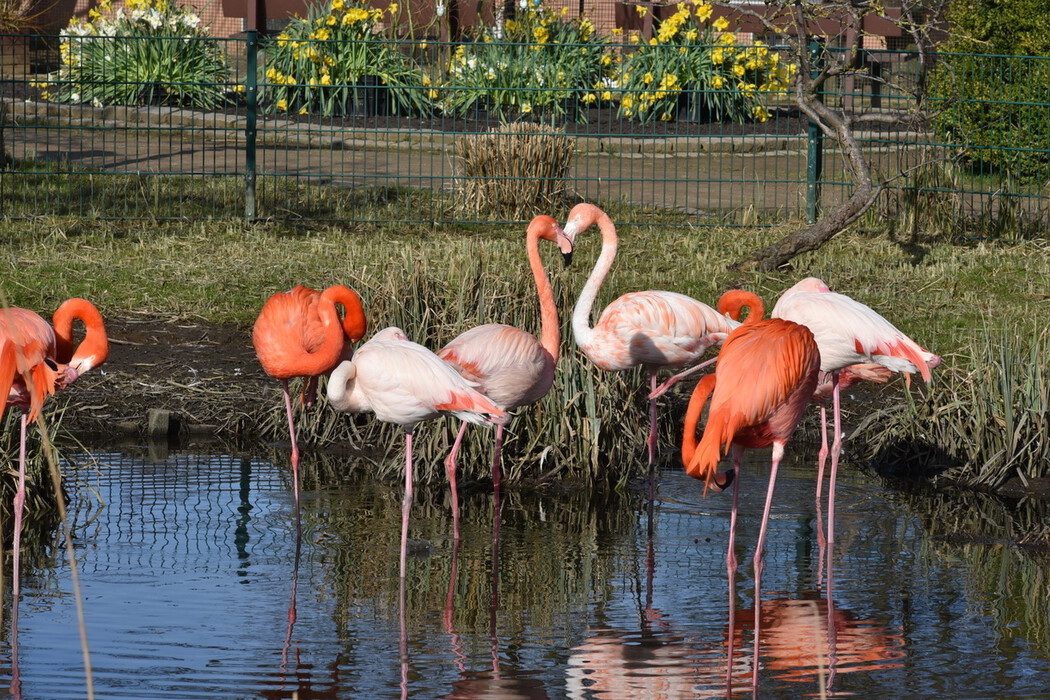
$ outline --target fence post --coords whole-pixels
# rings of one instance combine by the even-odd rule
[[[247,112],[245,130],[245,218],[250,221],[256,219],[256,182],[257,178],[256,167],[257,109],[258,88],[257,81],[258,39],[258,30],[253,28],[247,31],[246,102]]]
[[[809,119],[807,125],[807,220],[809,224],[814,224],[818,217],[820,190],[819,182],[822,174],[822,163],[823,157],[821,128],[813,119]],[[822,41],[812,40],[809,47],[812,68],[811,76],[819,73],[823,52]],[[822,93],[818,93],[818,99],[822,99]]]

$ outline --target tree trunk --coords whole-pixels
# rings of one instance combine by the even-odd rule
[[[864,214],[879,195],[883,188],[867,183],[859,186],[849,200],[820,219],[807,228],[789,235],[767,247],[730,266],[730,270],[739,271],[757,270],[762,271],[772,271],[784,266],[796,256],[817,249]]]

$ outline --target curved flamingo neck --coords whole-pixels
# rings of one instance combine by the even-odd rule
[[[102,317],[95,306],[85,299],[73,298],[63,303],[55,312],[52,321],[56,337],[56,359],[59,363],[72,365],[80,374],[104,363],[108,358],[109,348],[108,339]],[[83,340],[74,348],[73,323],[78,319],[84,323],[85,333]]]
[[[342,285],[334,285],[324,290],[321,297],[343,306],[345,314],[341,324],[342,332],[353,342],[357,342],[363,338],[367,330],[367,319],[359,295],[351,289]]]
[[[311,352],[303,348],[296,363],[296,373],[300,376],[317,376],[329,373],[341,360],[347,345],[347,337],[344,330],[344,326],[339,317],[336,302],[341,293],[337,287],[330,287],[319,295],[316,304],[316,312],[321,323],[323,332],[323,339],[321,345]],[[351,309],[347,306],[347,318],[351,316]],[[348,292],[356,296],[353,292],[343,287]]]
[[[740,321],[743,309],[748,308],[748,315],[744,323],[752,323],[763,319],[765,311],[764,305],[760,297],[750,291],[742,290],[729,290],[720,297],[717,306],[718,311],[736,321]]]
[[[598,224],[602,237],[602,246],[601,253],[575,305],[572,318],[572,328],[577,344],[582,347],[590,344],[594,331],[590,324],[590,317],[598,292],[614,261],[618,246],[618,239],[615,227],[608,215],[595,208],[594,216],[590,221],[584,220],[585,226],[581,226],[580,233],[595,223]]]
[[[555,362],[559,359],[561,337],[560,326],[553,289],[548,276],[542,262],[539,250],[539,232],[531,227],[527,232],[526,248],[529,264],[535,281],[540,308],[541,324],[540,344]]]

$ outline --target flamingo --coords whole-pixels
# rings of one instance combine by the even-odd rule
[[[820,364],[819,349],[811,331],[802,325],[781,319],[751,320],[731,332],[719,351],[715,373],[704,376],[694,390],[687,409],[681,455],[687,474],[721,490],[734,484],[726,567],[730,580],[730,611],[734,610],[733,583],[737,566],[734,550],[738,507],[739,479],[733,477],[740,468],[744,449],[772,446],[772,465],[757,546],[753,559],[756,603],[755,636],[756,662],[759,639],[759,605],[763,554],[777,471],[787,444],[816,388]],[[718,462],[731,446],[734,454],[734,471],[723,475],[717,475]],[[707,421],[699,445],[696,440],[696,428],[704,405],[710,396],[711,403]],[[727,668],[727,684],[731,683],[731,663]],[[753,684],[757,686],[757,662],[754,669]]]
[[[377,333],[357,350],[352,360],[344,360],[332,371],[327,388],[328,400],[337,411],[358,413],[372,411],[380,421],[401,425],[405,433],[406,459],[400,557],[400,576],[403,581],[406,574],[408,525],[413,496],[413,467],[412,444],[415,427],[420,422],[450,414],[464,421],[478,424],[506,422],[506,412],[479,392],[449,365],[428,349],[409,340],[401,329],[390,327]]]
[[[572,243],[551,216],[541,215],[534,218],[528,227],[526,235],[526,251],[535,282],[540,305],[541,323],[541,338],[513,326],[495,323],[477,326],[462,333],[437,352],[439,357],[450,364],[461,376],[477,385],[477,389],[505,412],[539,401],[551,388],[561,343],[560,325],[552,287],[540,258],[539,239],[556,242],[567,262],[571,259]],[[464,420],[445,463],[451,489],[454,520],[454,538],[459,539],[459,514],[456,478],[456,457],[469,423]],[[501,452],[505,426],[497,425],[492,470],[494,490],[499,491],[501,480]]]
[[[564,231],[573,244],[577,235],[597,223],[602,236],[602,251],[573,309],[572,328],[576,343],[591,362],[603,370],[620,371],[639,366],[645,367],[650,379],[650,392],[656,392],[658,371],[665,368],[680,368],[696,362],[711,346],[721,343],[730,331],[740,325],[705,304],[685,295],[669,291],[651,290],[624,294],[604,308],[595,326],[590,326],[591,313],[599,290],[615,259],[618,241],[614,224],[606,213],[592,204],[580,203],[571,210]],[[650,429],[647,443],[650,468],[655,460],[657,433],[657,407],[655,398],[650,398]]]
[[[355,291],[341,285],[330,286],[322,292],[299,285],[290,290],[274,294],[265,302],[253,328],[252,339],[256,354],[266,374],[279,380],[282,388],[292,449],[293,487],[296,510],[299,503],[298,448],[288,381],[294,377],[305,377],[306,383],[303,392],[307,406],[312,404],[318,376],[327,374],[341,361],[349,358],[352,353],[351,343],[356,342],[364,336],[367,324],[361,300]],[[343,306],[345,317],[340,321],[336,304]]]
[[[0,309],[0,396],[4,397],[4,409],[16,407],[21,409],[17,488],[13,502],[14,509],[12,571],[12,627],[17,631],[18,603],[20,596],[20,560],[21,530],[26,492],[26,444],[28,424],[36,421],[47,397],[72,383],[83,373],[104,363],[108,357],[109,347],[103,320],[96,307],[84,299],[72,298],[60,305],[53,317],[54,328],[36,313],[23,308],[13,307]],[[73,327],[75,320],[83,321],[85,328],[84,338],[74,348]]]
[[[834,498],[837,470],[842,444],[840,395],[844,384],[843,378],[862,373],[886,378],[886,373],[871,366],[880,366],[890,371],[908,373],[919,372],[925,382],[930,380],[930,370],[940,364],[941,358],[923,348],[871,308],[845,295],[833,292],[819,278],[809,277],[800,281],[783,293],[774,307],[771,316],[800,323],[812,331],[820,350],[822,378],[820,382],[820,396],[832,395],[834,436],[831,448],[831,465],[829,481],[827,551],[829,570],[828,595],[830,599],[830,567],[834,538]],[[817,496],[820,500],[825,464],[828,454],[826,402],[821,401],[822,446],[819,454]]]

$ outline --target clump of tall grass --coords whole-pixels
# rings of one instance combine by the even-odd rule
[[[854,439],[857,444],[866,444],[877,469],[927,477],[936,483],[951,483],[993,491],[1015,477],[1027,488],[1030,480],[1050,476],[1050,372],[1045,361],[1050,351],[1050,332],[1033,333],[1018,329],[1011,332],[989,331],[975,339],[967,352],[947,361],[937,372],[924,400],[906,400],[874,413],[858,427]]]
[[[562,206],[562,200],[568,190],[567,179],[575,151],[575,140],[565,135],[564,130],[527,122],[518,122],[494,127],[485,133],[462,136],[456,140],[456,147],[463,177],[460,188],[462,210],[481,219],[501,218],[526,219],[540,211],[554,211]]]
[[[620,485],[645,468],[644,441],[648,417],[644,384],[637,372],[609,373],[597,369],[575,348],[567,319],[578,288],[549,263],[563,326],[562,348],[553,388],[539,403],[518,410],[508,429],[502,458],[507,481],[547,482],[565,478]],[[371,333],[391,325],[403,328],[412,340],[435,350],[471,326],[492,322],[508,323],[538,335],[540,323],[534,283],[525,264],[511,271],[482,255],[454,255],[441,260],[406,251],[380,275],[367,270],[346,281],[365,298]],[[332,411],[323,403],[296,419],[301,439],[322,446],[346,446],[373,457],[375,473],[386,478],[400,474],[404,440],[401,428],[377,422],[372,415],[349,416]],[[443,463],[460,424],[449,418],[421,423],[415,435],[414,450],[419,482],[442,482],[445,478]],[[493,431],[470,427],[458,463],[463,480],[489,479],[492,459]],[[264,435],[284,439],[287,429],[279,402],[275,401],[265,408]]]

